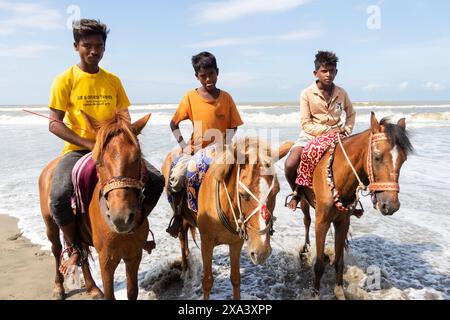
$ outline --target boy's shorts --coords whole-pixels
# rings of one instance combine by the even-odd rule
[[[305,145],[312,139],[310,139],[305,136],[301,134],[300,134],[299,138],[296,140],[294,144],[291,148],[291,149],[297,147],[305,147]]]

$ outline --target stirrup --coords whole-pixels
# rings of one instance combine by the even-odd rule
[[[297,204],[296,209],[301,209],[301,206],[298,205],[300,204],[302,199],[301,194],[300,194],[296,191],[294,191],[285,198],[285,207],[287,207],[289,202],[294,199],[297,200]],[[288,198],[291,197],[290,199]]]
[[[172,232],[174,228],[175,219],[177,219],[177,216],[175,215],[173,215],[166,230],[166,232],[170,234],[173,237],[177,238],[181,228],[181,225],[182,221],[180,221],[179,225],[176,231],[177,232],[176,235]],[[179,218],[181,219],[182,217],[180,216]]]

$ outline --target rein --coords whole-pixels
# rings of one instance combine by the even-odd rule
[[[239,165],[236,179],[237,183],[236,194],[239,217],[238,219],[229,193],[226,185],[224,181],[222,182],[232,213],[236,227],[234,229],[228,221],[220,205],[220,185],[218,181],[216,181],[216,210],[223,225],[232,233],[239,236],[242,240],[248,240],[247,228],[257,232],[260,235],[264,235],[271,231],[272,224],[275,219],[268,209],[266,203],[267,198],[275,185],[275,179],[273,179],[271,186],[263,196],[264,201],[259,200],[249,189],[245,184],[240,181],[240,167]],[[241,206],[239,192],[239,187],[242,187],[254,200],[258,202],[258,206],[246,217],[242,211]],[[258,213],[258,212],[267,224],[266,228],[262,230],[258,230],[246,224],[252,217]]]
[[[353,173],[358,181],[359,184],[355,192],[355,200],[351,203],[347,205],[343,204],[340,193],[336,189],[335,187],[332,169],[336,147],[336,142],[333,142],[330,147],[330,157],[327,169],[327,182],[332,192],[335,205],[340,212],[359,211],[354,213],[359,218],[362,214],[364,209],[356,210],[356,206],[359,202],[360,195],[360,191],[364,191],[368,188],[371,195],[373,196],[376,191],[392,191],[399,192],[399,184],[396,182],[375,182],[375,177],[373,171],[373,166],[372,159],[373,153],[372,148],[374,144],[380,141],[387,141],[388,139],[386,133],[377,133],[375,134],[371,133],[369,141],[367,159],[367,166],[369,182],[369,186],[365,185],[360,178],[349,158],[342,143],[340,135],[338,133],[338,141],[340,146],[347,161],[351,168]]]

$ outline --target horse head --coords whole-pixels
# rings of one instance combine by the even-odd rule
[[[398,181],[401,167],[406,160],[408,154],[413,148],[407,135],[406,128],[406,123],[404,118],[400,119],[397,124],[389,123],[387,118],[383,118],[379,123],[372,111],[371,118],[371,140],[369,144],[368,153],[367,169],[370,183],[369,188],[372,194],[372,201],[375,209],[379,210],[384,215],[391,215],[397,211],[400,207],[400,203],[398,198],[399,188]]]
[[[143,176],[145,168],[139,143],[137,137],[145,126],[151,115],[149,114],[131,124],[128,112],[119,110],[112,119],[100,123],[88,115],[83,113],[89,125],[96,133],[96,142],[93,151],[93,158],[96,162],[96,167],[104,205],[103,213],[108,225],[117,233],[130,233],[142,222],[143,218],[141,207],[143,199]]]
[[[287,142],[280,146],[279,150],[273,151],[269,145],[255,138],[246,138],[238,140],[222,154],[221,166],[212,167],[213,174],[216,180],[225,184],[231,205],[237,209],[235,213],[240,235],[243,239],[248,240],[247,248],[251,261],[255,264],[263,264],[271,253],[270,237],[274,220],[273,214],[276,201],[276,196],[280,189],[274,164],[288,153],[293,143]]]

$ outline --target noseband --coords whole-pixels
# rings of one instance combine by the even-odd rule
[[[256,231],[260,235],[264,235],[268,233],[272,233],[272,226],[275,219],[272,213],[268,210],[266,202],[268,197],[275,185],[275,179],[273,179],[271,185],[262,199],[264,199],[264,201],[259,200],[249,189],[245,184],[240,181],[240,166],[238,166],[236,190],[236,198],[239,214],[239,219],[238,219],[230,196],[226,185],[224,181],[222,181],[230,208],[231,208],[236,227],[234,228],[229,224],[221,207],[220,202],[220,186],[219,182],[216,182],[216,210],[221,221],[228,230],[234,234],[239,235],[240,239],[248,240],[247,228]],[[242,211],[239,191],[239,187],[242,187],[254,200],[258,202],[258,206],[246,217]],[[262,230],[258,230],[247,224],[250,219],[258,213],[259,213],[266,223],[266,227]]]
[[[139,193],[139,203],[141,207],[144,197],[144,173],[145,171],[143,167],[145,165],[143,161],[141,161],[140,172],[140,179],[131,178],[122,176],[117,176],[110,179],[101,184],[101,195],[105,200],[106,206],[108,210],[110,206],[107,197],[108,193],[114,190],[121,189],[136,189]]]

